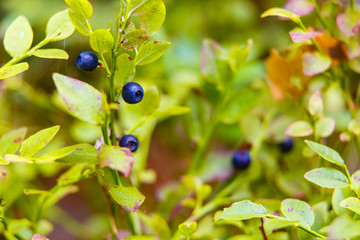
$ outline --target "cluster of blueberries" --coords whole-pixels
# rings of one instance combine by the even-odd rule
[[[232,162],[233,166],[236,170],[243,170],[247,168],[250,164],[251,160],[251,158],[249,150],[236,150],[233,154],[232,158]],[[294,142],[292,138],[288,138],[279,144],[279,146],[280,150],[284,153],[287,153],[291,151],[293,147],[294,143]]]
[[[138,83],[132,82],[128,82],[130,83],[125,84],[122,90],[122,97],[125,102],[130,104],[134,104],[138,103],[142,100],[144,95],[144,91],[142,87]],[[94,53],[89,51],[84,52],[80,53],[76,60],[76,64],[79,69],[85,71],[92,71],[96,69],[100,64],[97,57]],[[138,139],[133,135],[123,135],[119,142],[119,146],[129,148],[133,153],[137,150],[139,143]]]

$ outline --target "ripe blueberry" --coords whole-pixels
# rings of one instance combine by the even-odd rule
[[[291,138],[289,138],[285,140],[279,144],[279,146],[280,150],[284,153],[286,153],[292,150],[294,143],[293,139]]]
[[[76,64],[79,69],[86,71],[92,71],[96,69],[99,64],[97,56],[93,53],[89,51],[85,51],[85,52],[80,53],[78,57],[77,56]]]
[[[126,147],[133,152],[135,152],[137,150],[139,143],[138,139],[133,135],[123,135],[119,142],[119,145],[122,147]]]
[[[248,150],[238,150],[234,152],[232,158],[232,163],[235,169],[239,170],[243,170],[247,168],[250,164],[251,158],[250,154]]]
[[[143,99],[144,93],[143,88],[137,83],[133,82],[129,82],[123,87],[122,92],[122,96],[125,102],[132,104],[138,103]]]

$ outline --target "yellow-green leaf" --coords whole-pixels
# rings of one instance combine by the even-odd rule
[[[20,16],[14,20],[8,28],[5,33],[4,40],[4,46],[6,51],[13,57],[17,57],[21,56],[29,50],[32,44],[33,38],[33,32],[29,22],[28,21],[25,16]]]
[[[69,56],[66,51],[65,51],[61,49],[37,49],[33,54],[34,56],[42,58],[53,59],[66,59],[66,61],[69,57]]]

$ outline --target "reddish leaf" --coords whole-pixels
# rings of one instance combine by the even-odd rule
[[[300,42],[313,38],[314,38],[319,35],[320,35],[320,32],[315,31],[311,32],[306,32],[302,30],[298,29],[290,32],[289,33],[289,34],[293,42],[297,43]]]
[[[300,16],[304,16],[310,13],[314,10],[314,6],[311,1],[312,0],[288,0],[283,7],[283,8],[292,12]]]
[[[312,76],[321,73],[325,71],[330,67],[331,63],[331,59],[329,56],[315,52],[308,52],[303,54],[303,71],[306,76]]]
[[[337,16],[336,21],[338,26],[342,33],[347,37],[353,36],[359,30],[360,26],[360,17],[355,15],[353,15],[350,13],[341,13]]]

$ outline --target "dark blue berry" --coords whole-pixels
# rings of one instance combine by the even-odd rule
[[[80,53],[76,61],[76,64],[79,69],[86,71],[92,71],[96,69],[99,64],[97,56],[94,53],[87,51]]]
[[[144,93],[143,88],[137,83],[133,82],[129,82],[123,87],[122,92],[122,96],[125,102],[132,104],[138,103],[143,99]]]
[[[235,169],[239,170],[243,170],[247,168],[250,164],[251,160],[250,152],[247,150],[238,150],[234,152],[232,158],[232,163]]]
[[[129,148],[132,152],[135,152],[137,150],[139,143],[138,139],[133,135],[123,135],[119,142],[120,147],[125,147]]]
[[[289,138],[285,140],[279,144],[280,150],[284,153],[286,153],[292,150],[294,143],[293,139],[291,138]]]

